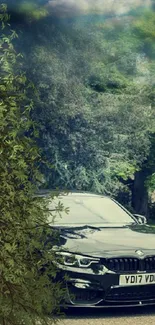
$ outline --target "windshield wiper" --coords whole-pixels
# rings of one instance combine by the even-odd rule
[[[56,225],[55,228],[60,228],[60,229],[62,228],[67,230],[68,229],[75,229],[73,230],[77,229],[75,230],[79,229],[81,230],[82,229],[90,229],[97,230],[101,230],[101,227],[94,226],[90,225],[76,224],[72,225],[74,224],[70,225]]]
[[[82,229],[80,228],[84,229],[87,228],[95,230],[101,230],[101,228],[96,226],[88,225],[83,225],[79,226],[75,227],[77,226],[73,227],[75,228],[78,229],[76,228]]]

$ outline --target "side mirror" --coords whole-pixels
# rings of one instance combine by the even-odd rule
[[[134,214],[134,216],[137,220],[139,224],[147,224],[147,220],[146,217],[138,214]]]

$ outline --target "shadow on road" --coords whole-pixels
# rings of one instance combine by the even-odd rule
[[[143,307],[139,307],[119,308],[114,308],[100,309],[82,308],[68,309],[66,312],[65,310],[66,318],[73,319],[71,318],[78,319],[82,319],[87,318],[85,319],[100,318],[115,318],[128,317],[132,317],[148,315],[155,315],[155,306]]]

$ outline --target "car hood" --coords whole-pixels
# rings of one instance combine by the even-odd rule
[[[68,251],[72,253],[79,253],[83,255],[98,257],[103,257],[132,256],[130,255],[137,257],[136,250],[142,250],[146,256],[149,255],[155,255],[155,235],[149,231],[149,227],[135,226],[137,227],[103,228],[92,229],[88,227],[74,228],[68,228],[60,229],[60,249]]]

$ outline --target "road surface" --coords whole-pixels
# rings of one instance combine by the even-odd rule
[[[61,321],[57,324],[64,325],[155,325],[155,306],[153,307],[142,307],[138,308],[118,309],[96,310],[89,310],[87,309],[83,310],[77,309],[79,310],[74,310],[67,312],[67,314],[65,318],[60,320]]]

